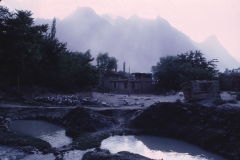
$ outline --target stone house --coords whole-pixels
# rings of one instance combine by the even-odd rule
[[[113,73],[111,74],[105,74],[101,81],[101,86],[100,84],[99,89],[103,92],[123,93],[129,93],[127,92],[134,93],[148,93],[152,91],[153,90],[152,79],[152,74],[150,73],[132,73],[130,78],[122,78],[118,75],[120,74]]]
[[[220,93],[219,82],[215,80],[211,81],[205,80],[196,80],[194,81],[189,81],[182,84],[181,83],[182,90],[184,94],[184,97],[185,101],[197,100],[213,98],[221,98],[220,95]]]

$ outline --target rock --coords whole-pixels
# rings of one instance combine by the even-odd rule
[[[113,104],[113,107],[121,107],[119,105],[115,104]]]
[[[116,153],[117,154],[111,154],[109,151],[109,150],[97,148],[93,151],[88,152],[83,155],[82,160],[95,160],[99,159],[106,160],[116,160],[114,159],[119,160],[152,160],[149,158],[145,157],[138,154],[134,154],[129,152],[124,151]]]
[[[52,104],[67,105],[79,105],[80,103],[79,98],[77,96],[71,95],[60,95],[53,97],[48,96],[42,97],[36,97],[35,96],[34,101],[46,103]]]
[[[105,102],[101,102],[102,107],[103,106],[107,106],[107,103]]]
[[[179,92],[178,94],[179,96],[183,96],[184,95],[183,92]]]
[[[204,148],[218,153],[230,159],[236,159],[240,154],[240,150],[236,149],[240,147],[240,143],[231,142],[230,139],[239,139],[240,135],[239,129],[240,127],[240,108],[234,107],[235,108],[221,107],[210,107],[202,106],[198,104],[194,104],[174,103],[165,102],[163,103],[156,103],[147,108],[148,109],[143,110],[141,114],[136,114],[130,123],[129,127],[137,129],[146,134],[152,134],[162,136],[166,136],[183,140],[199,145]]]
[[[139,102],[135,103],[139,106],[140,106],[144,107],[144,103],[142,102]]]
[[[114,118],[106,116],[105,116],[94,111],[93,110],[82,107],[77,107],[69,112],[68,114],[63,117],[63,122],[67,125],[80,131],[87,131],[94,132],[98,130],[103,129],[109,128],[117,124],[117,122]]]

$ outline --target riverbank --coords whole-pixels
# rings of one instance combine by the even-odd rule
[[[162,136],[176,138],[195,144],[205,149],[223,156],[229,159],[239,159],[240,155],[240,142],[238,141],[240,138],[240,114],[239,107],[224,105],[226,106],[204,106],[196,103],[188,104],[177,102],[160,102],[151,96],[146,99],[138,98],[138,100],[132,94],[130,99],[124,95],[107,95],[98,93],[100,96],[109,97],[108,99],[113,100],[113,96],[117,99],[116,103],[122,100],[122,99],[128,102],[137,101],[141,100],[154,102],[150,107],[146,106],[134,106],[134,105],[114,107],[103,106],[85,107],[56,107],[26,106],[22,107],[17,105],[18,107],[2,105],[0,105],[0,116],[7,117],[13,119],[39,119],[57,123],[69,128],[66,133],[73,138],[72,149],[87,149],[100,147],[101,141],[113,135],[141,135],[141,134]]]

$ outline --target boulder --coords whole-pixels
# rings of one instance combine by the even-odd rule
[[[235,159],[240,156],[240,144],[238,139],[240,138],[240,107],[234,107],[231,108],[227,107],[216,107],[212,106],[208,107],[197,104],[171,103],[166,102],[162,103],[156,103],[152,105],[139,114],[134,117],[130,123],[130,127],[140,130],[145,134],[152,134],[160,136],[166,136],[175,138],[187,141],[198,145],[206,149],[220,154],[230,159]]]
[[[83,155],[82,160],[94,160],[98,159],[105,160],[152,160],[149,158],[145,157],[138,154],[134,154],[126,151],[119,152],[115,154],[111,154],[109,151],[109,150],[97,148],[95,150],[88,152]]]
[[[114,118],[103,115],[96,112],[90,109],[89,109],[82,107],[77,107],[69,112],[68,114],[63,117],[64,124],[70,127],[79,131],[85,131],[94,132],[103,129],[110,128],[116,125],[117,123],[117,122]]]

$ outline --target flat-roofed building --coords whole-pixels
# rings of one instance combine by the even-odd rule
[[[150,73],[132,73],[130,78],[121,78],[119,74],[111,73],[113,74],[105,74],[101,81],[101,85],[99,87],[101,91],[106,92],[126,93],[128,92],[133,93],[148,93],[152,92],[153,88],[152,81],[152,74]]]

